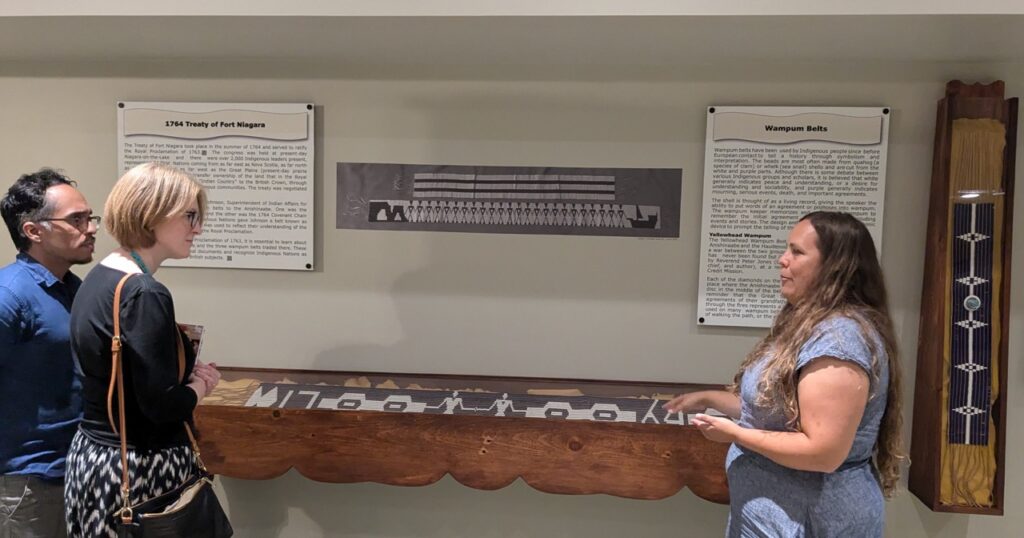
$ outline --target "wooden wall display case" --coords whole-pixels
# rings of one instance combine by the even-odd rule
[[[1017,98],[1005,99],[1003,81],[982,85],[950,81],[938,106],[921,309],[913,421],[909,489],[934,511],[1002,515],[1004,508],[1006,405],[1013,199],[1017,117]]]

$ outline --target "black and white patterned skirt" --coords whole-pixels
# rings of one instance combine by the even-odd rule
[[[122,507],[120,448],[100,445],[79,431],[75,435],[68,455],[65,482],[65,513],[69,538],[116,537],[114,514]],[[188,445],[145,452],[128,451],[127,459],[131,484],[129,498],[132,505],[164,493],[180,485],[198,470],[192,449]]]

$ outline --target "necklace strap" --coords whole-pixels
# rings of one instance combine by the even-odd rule
[[[144,262],[139,254],[133,250],[131,250],[130,255],[141,271],[145,274],[151,274],[148,268]]]

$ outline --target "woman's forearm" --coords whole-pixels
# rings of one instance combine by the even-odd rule
[[[739,419],[741,412],[741,405],[739,397],[735,394],[731,392],[723,390],[715,390],[711,391],[705,391],[704,401],[707,407],[712,408],[725,414],[734,419]]]
[[[754,451],[783,466],[799,470],[822,472],[834,472],[845,460],[849,453],[850,447],[818,442],[801,432],[788,432],[770,431],[737,427],[734,437],[734,442],[746,448]]]

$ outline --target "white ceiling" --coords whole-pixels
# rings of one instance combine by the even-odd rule
[[[318,69],[328,64],[339,70],[387,72],[391,70],[480,70],[522,75],[538,70],[604,71],[673,68],[729,62],[952,62],[961,63],[1018,62],[1024,59],[1024,15],[820,15],[815,16],[443,17],[120,17],[104,16],[20,17],[0,16],[0,68],[50,62],[108,64],[123,62],[292,62]]]
[[[774,15],[853,15],[1024,14],[1024,4],[1019,0],[850,0],[519,0],[291,0],[179,0],[172,2],[152,0],[33,0],[0,0],[0,16],[226,16],[238,15],[261,16],[499,16],[607,16]]]

